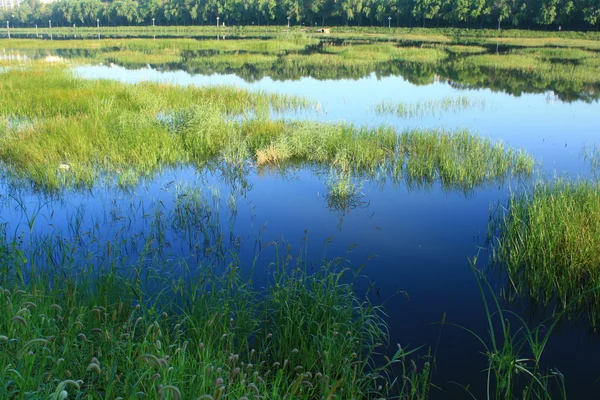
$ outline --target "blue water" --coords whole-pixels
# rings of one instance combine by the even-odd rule
[[[364,196],[353,210],[331,210],[326,203],[328,172],[306,167],[281,173],[249,167],[246,190],[234,189],[218,172],[198,171],[188,167],[167,170],[128,191],[99,186],[87,192],[68,192],[57,198],[42,199],[38,194],[22,192],[18,195],[30,215],[38,209],[42,210],[34,226],[36,232],[73,235],[73,222],[77,215],[83,215],[80,233],[93,230],[98,240],[85,235],[88,248],[102,254],[105,242],[124,232],[132,239],[131,260],[143,252],[143,240],[152,230],[151,216],[158,210],[172,212],[177,196],[177,183],[201,188],[209,204],[219,203],[218,213],[213,216],[214,232],[224,235],[226,247],[231,245],[230,238],[234,238],[242,264],[249,267],[257,252],[257,242],[284,241],[299,249],[304,237],[308,236],[309,263],[318,263],[322,257],[343,256],[354,271],[366,262],[357,288],[364,293],[370,287],[369,296],[374,301],[383,304],[388,315],[392,345],[429,346],[437,353],[437,370],[432,381],[443,389],[433,392],[435,398],[471,398],[455,382],[470,387],[478,397],[483,397],[486,361],[481,345],[466,332],[455,327],[436,325],[445,314],[446,321],[463,326],[485,336],[486,329],[483,303],[469,263],[470,258],[479,255],[478,268],[486,267],[486,230],[491,206],[505,203],[510,190],[520,190],[520,182],[490,183],[466,193],[445,190],[437,185],[422,189],[358,178]],[[183,85],[227,84],[255,90],[305,96],[319,104],[316,109],[285,116],[372,126],[387,124],[400,129],[419,127],[467,128],[482,135],[531,152],[544,175],[588,176],[589,170],[581,154],[585,144],[595,144],[600,130],[600,106],[596,103],[575,102],[563,103],[551,93],[514,96],[485,89],[457,89],[446,81],[418,87],[399,77],[378,78],[374,75],[358,80],[317,80],[309,77],[296,81],[276,81],[266,78],[250,84],[233,75],[198,76],[182,72],[162,72],[150,68],[134,71],[115,66],[75,67],[75,74],[87,78],[115,79],[126,82],[155,81]],[[551,340],[544,361],[546,365],[558,368],[567,378],[568,393],[571,398],[589,398],[600,372],[585,365],[600,354],[600,339],[586,334],[585,326],[560,330]],[[485,106],[456,112],[447,112],[431,117],[401,119],[391,115],[378,115],[372,110],[379,101],[414,103],[459,96],[485,101]],[[168,225],[169,254],[174,258],[181,257],[198,262],[213,262],[218,256],[213,253],[207,256],[192,247],[199,237],[190,237]],[[28,237],[27,221],[21,208],[8,194],[13,190],[4,186],[0,200],[0,224],[6,223],[8,232],[22,231]],[[256,262],[257,284],[264,280],[275,249],[271,246],[265,249]],[[236,198],[236,212],[233,216],[227,199]],[[498,290],[503,285],[491,273],[490,279]]]

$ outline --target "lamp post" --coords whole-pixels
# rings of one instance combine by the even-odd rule
[[[217,24],[217,28],[219,28],[219,19],[220,19],[218,15],[216,18]]]
[[[97,18],[97,29],[99,29],[99,18]]]
[[[390,15],[388,18],[388,27],[390,30],[391,26],[391,21],[392,19]]]
[[[155,24],[155,19],[153,16],[152,21],[152,25],[154,28]]]
[[[53,28],[52,27],[51,20],[49,20],[49,29]]]
[[[287,26],[289,30],[290,27],[290,16],[287,17],[288,24]]]

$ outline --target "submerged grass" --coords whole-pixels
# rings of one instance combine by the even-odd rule
[[[600,276],[597,269],[600,264],[600,186],[597,181],[570,181],[562,180],[538,183],[529,191],[511,196],[506,207],[499,210],[490,227],[490,239],[493,250],[492,261],[503,268],[510,282],[511,288],[517,293],[523,293],[535,300],[535,305],[554,305],[560,309],[572,308],[576,315],[584,314],[596,329],[599,321],[600,294],[595,288],[600,287]]]
[[[446,112],[457,112],[476,108],[485,109],[486,105],[486,101],[484,98],[480,99],[474,99],[464,96],[458,97],[445,97],[439,100],[430,100],[413,104],[399,103],[392,103],[383,101],[375,105],[373,109],[378,114],[394,114],[401,118],[422,118],[428,116],[438,116]]]

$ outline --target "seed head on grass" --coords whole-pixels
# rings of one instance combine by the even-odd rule
[[[158,390],[161,399],[165,398],[165,397],[167,393],[171,393],[173,397],[174,400],[178,400],[180,399],[182,395],[180,390],[176,386],[170,385],[165,386],[159,385]]]
[[[22,325],[23,327],[27,328],[28,325],[26,319],[19,315],[16,315],[10,320],[14,323],[18,323]]]
[[[94,372],[98,374],[99,376],[101,373],[101,369],[99,365],[95,363],[91,363],[87,366],[86,371],[90,372]]]
[[[22,304],[22,308],[32,308],[37,309],[37,305],[35,303],[31,302],[25,302]]]

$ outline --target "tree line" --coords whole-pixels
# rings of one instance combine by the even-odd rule
[[[36,0],[25,0],[17,8],[0,10],[0,21],[9,21],[10,26],[17,27],[47,27],[52,20],[52,26],[77,26],[170,25],[207,25],[216,24],[216,18],[228,25],[284,25],[288,24],[311,26],[337,25],[397,27],[427,26],[448,27],[502,27],[555,29],[559,27],[579,30],[598,29],[600,18],[600,0],[285,0],[281,1],[271,0],[116,0],[112,1],[92,0],[62,0],[47,4]]]

